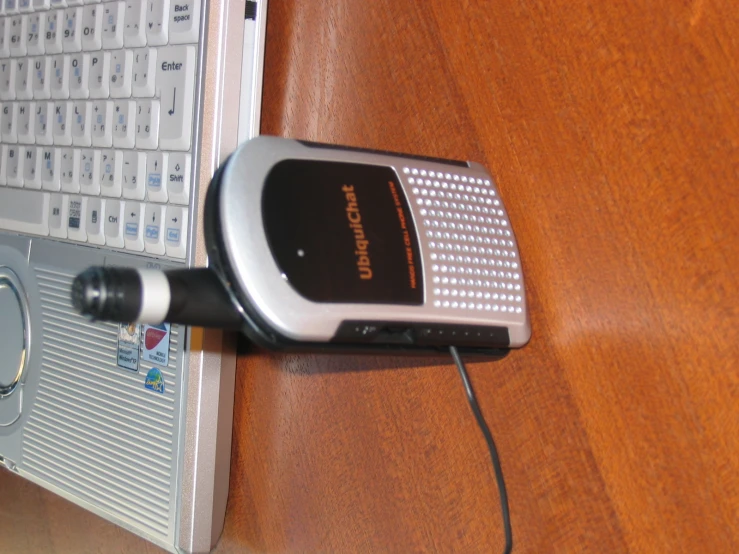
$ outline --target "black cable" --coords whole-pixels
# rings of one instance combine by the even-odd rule
[[[459,371],[471,409],[483,434],[487,444],[492,462],[499,493],[505,538],[505,545],[504,554],[510,554],[513,541],[507,493],[499,458],[493,437],[481,411],[464,364],[456,347],[450,345],[449,350]]]

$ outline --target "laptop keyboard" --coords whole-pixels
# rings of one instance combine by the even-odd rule
[[[183,260],[186,254],[193,141],[192,126],[201,6],[201,0],[2,0],[0,19],[0,230],[10,231]]]

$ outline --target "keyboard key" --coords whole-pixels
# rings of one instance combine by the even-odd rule
[[[55,145],[68,146],[72,144],[71,123],[73,116],[73,102],[56,102],[54,106],[54,119],[53,136]]]
[[[105,203],[104,208],[104,226],[105,242],[107,246],[119,248],[123,248],[125,245],[123,230],[124,214],[124,202],[117,200],[108,199]]]
[[[60,171],[61,190],[65,192],[76,193],[80,193],[79,168],[80,150],[67,148],[57,149],[61,159],[60,166]]]
[[[124,47],[124,22],[125,2],[121,1],[111,2],[104,5],[103,30],[103,48],[108,49],[116,49]]]
[[[49,145],[53,144],[53,128],[54,106],[54,102],[36,102],[34,114],[34,133],[37,144],[44,145]]]
[[[32,82],[33,98],[41,100],[45,100],[51,97],[50,87],[51,67],[51,57],[38,57],[31,60],[33,73]]]
[[[21,104],[16,104],[15,106],[18,112],[17,119],[17,124],[18,142],[24,144],[33,144],[35,141],[33,112],[35,108],[33,103],[23,103]]]
[[[153,152],[148,154],[147,158],[146,175],[146,180],[147,200],[155,202],[167,202],[167,184],[163,177],[167,172],[167,161],[168,157],[167,153],[159,152]]]
[[[5,100],[15,100],[15,77],[16,63],[12,60],[2,60],[0,63],[0,99]]]
[[[188,216],[186,208],[175,206],[167,206],[165,220],[165,241],[166,255],[171,257],[182,258],[186,258],[187,232],[187,224]]]
[[[14,103],[5,103],[2,107],[2,116],[0,119],[0,135],[4,143],[17,143],[17,116],[18,112],[14,107]]]
[[[60,149],[47,147],[42,150],[41,176],[43,190],[59,191],[61,184],[60,178],[61,172],[61,154]]]
[[[170,153],[168,161],[167,185],[169,202],[174,204],[187,205],[189,200],[190,179],[191,157],[189,153]]]
[[[73,114],[71,122],[72,130],[72,140],[74,146],[90,147],[92,143],[91,138],[91,131],[92,103],[84,101],[77,101],[73,103]]]
[[[45,19],[44,46],[46,54],[57,54],[63,52],[62,37],[62,32],[64,25],[64,10],[61,9],[48,12]]]
[[[23,185],[21,147],[16,145],[8,145],[7,149],[6,166],[6,185],[12,187],[22,187]]]
[[[45,53],[45,45],[43,33],[45,26],[45,21],[46,15],[43,11],[30,14],[28,22],[28,32],[27,51],[28,55],[41,55]]]
[[[170,6],[169,23],[168,21],[169,44],[174,44],[197,43],[199,33],[200,11],[200,0],[172,0]]]
[[[107,98],[109,95],[110,69],[110,53],[106,52],[99,52],[91,54],[89,76],[89,94],[90,98]]]
[[[103,20],[103,7],[93,4],[88,4],[82,8],[81,26],[82,34],[81,46],[84,51],[97,50],[102,49]]]
[[[68,81],[69,85],[70,97],[74,99],[87,99],[89,96],[89,77],[90,55],[86,53],[79,53],[70,56],[70,61],[69,65],[70,75]]]
[[[0,58],[8,58],[10,55],[9,41],[10,39],[10,18],[4,17],[0,17]]]
[[[30,60],[25,58],[16,60],[16,74],[15,78],[16,90],[16,98],[20,100],[29,100],[33,98],[32,80],[33,76],[32,71],[33,66]]]
[[[98,198],[88,198],[87,202],[86,221],[85,225],[87,236],[87,241],[92,244],[101,245],[105,245],[105,238],[103,222],[104,212],[105,200]]]
[[[163,223],[165,215],[165,206],[160,204],[147,204],[145,208],[144,217],[145,226],[144,241],[146,252],[153,254],[165,255],[164,232],[164,227]]]
[[[192,114],[193,110],[193,95],[195,68],[195,48],[191,46],[176,46],[159,49],[158,55],[156,83],[162,110],[160,115],[159,144],[160,148],[170,150],[189,150],[191,142]]]
[[[68,238],[77,241],[84,242],[87,240],[86,227],[86,219],[87,197],[81,196],[70,196],[68,200],[67,234]]]
[[[27,27],[28,15],[18,15],[11,18],[10,25],[10,57],[16,57],[25,56],[27,53],[27,33],[26,31]]]
[[[27,146],[25,151],[24,170],[24,187],[28,189],[42,189],[42,174],[41,170],[42,154],[42,150],[43,149],[31,146]]]
[[[113,147],[120,148],[130,149],[134,147],[136,136],[135,130],[136,108],[136,102],[132,100],[117,100],[114,104],[113,129]]]
[[[146,29],[147,41],[149,45],[158,46],[167,44],[168,40],[169,4],[169,0],[147,0],[147,25]]]
[[[82,35],[81,31],[82,19],[82,7],[68,7],[64,12],[64,23],[62,44],[64,52],[79,52],[82,48]]]
[[[155,85],[154,81],[156,74],[156,66],[157,50],[153,49],[141,48],[133,51],[132,93],[135,97],[153,97],[155,93]]]
[[[142,217],[143,219],[143,205],[137,202],[125,201],[124,222],[124,229],[125,249],[140,252],[144,250]]]
[[[22,13],[29,12],[33,9],[32,0],[18,0],[18,7],[20,12]]]
[[[132,77],[133,53],[129,50],[119,50],[111,53],[110,72],[110,82],[109,89],[111,98],[123,98],[130,97],[132,87],[131,83]]]
[[[67,238],[68,205],[69,199],[67,195],[57,194],[52,194],[50,197],[49,222],[49,235],[58,238]]]
[[[6,186],[7,184],[6,165],[7,167],[7,153],[8,145],[0,145],[0,186]]]
[[[20,190],[7,188],[1,188],[0,193],[0,228],[12,231],[45,236],[49,234],[48,216],[49,212],[49,194],[37,191]]]
[[[60,54],[52,57],[51,62],[51,81],[50,85],[51,91],[51,97],[55,99],[65,99],[69,98],[69,55]]]
[[[122,194],[123,198],[141,200],[145,199],[146,190],[145,186],[146,180],[146,154],[133,151],[124,151],[123,156],[122,185]]]
[[[111,197],[120,197],[122,190],[123,151],[104,150],[101,154],[100,169],[100,177],[101,195]]]
[[[146,45],[146,13],[144,0],[127,0],[124,21],[124,43],[126,47],[139,47]]]
[[[112,146],[113,101],[106,101],[100,100],[93,103],[93,109],[92,127],[91,129],[93,146],[107,148]]]
[[[160,113],[160,104],[158,100],[143,100],[138,103],[136,122],[136,147],[140,149],[156,149],[158,145],[158,137]]]
[[[100,183],[99,179],[101,152],[98,150],[85,149],[80,151],[79,160],[79,174],[80,192],[84,194],[96,196],[100,194]]]

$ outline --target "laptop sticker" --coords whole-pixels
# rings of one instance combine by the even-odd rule
[[[147,373],[145,380],[145,388],[159,393],[164,395],[165,389],[165,383],[161,372],[158,368],[154,367]]]
[[[142,358],[144,362],[151,362],[163,366],[168,366],[168,359],[170,339],[170,324],[166,323],[156,325],[143,324],[143,334],[144,336]]]
[[[134,371],[139,371],[139,354],[141,331],[141,326],[138,324],[119,324],[118,343],[117,366]]]

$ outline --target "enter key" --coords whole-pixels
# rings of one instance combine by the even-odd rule
[[[194,91],[194,83],[196,56],[195,47],[182,45],[159,48],[157,55],[157,74],[156,78],[157,96],[160,100],[161,109],[160,114],[159,145],[161,149],[185,151],[190,149]]]

